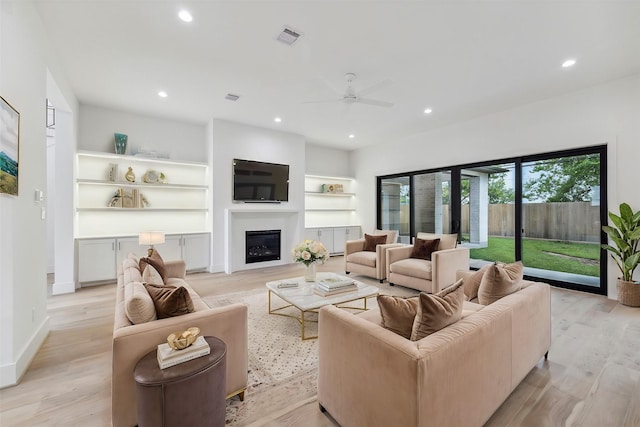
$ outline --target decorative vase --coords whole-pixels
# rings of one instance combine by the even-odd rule
[[[128,136],[124,134],[116,133],[114,133],[115,146],[115,150],[116,154],[125,154],[127,145],[127,140]]]
[[[632,307],[640,307],[640,284],[619,279],[617,281],[617,286],[618,302],[624,305]]]
[[[313,263],[306,265],[305,271],[304,278],[306,282],[315,282],[316,278],[316,263]]]
[[[132,169],[132,167],[128,167],[128,171],[125,174],[125,179],[130,182],[135,182],[135,175]]]

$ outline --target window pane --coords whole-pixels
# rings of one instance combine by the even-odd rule
[[[413,214],[415,222],[415,229],[416,233],[420,232],[437,233],[450,233],[451,228],[450,207],[450,199],[451,177],[450,172],[433,172],[435,173],[418,174],[414,176],[414,207]]]
[[[410,195],[410,180],[409,176],[402,176],[404,177],[388,178],[383,179],[381,183],[381,193],[380,197],[381,203],[381,225],[382,229],[395,230],[399,230],[399,242],[410,243]]]

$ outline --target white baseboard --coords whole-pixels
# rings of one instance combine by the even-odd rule
[[[74,282],[55,282],[52,287],[52,293],[53,295],[57,295],[75,292],[76,288]]]
[[[50,331],[49,322],[49,317],[47,316],[36,330],[32,336],[18,356],[16,362],[0,366],[0,388],[10,387],[17,384],[25,373],[36,354],[47,337]]]
[[[218,264],[220,265],[211,265],[210,272],[210,273],[223,272],[225,271],[224,265],[222,264]]]

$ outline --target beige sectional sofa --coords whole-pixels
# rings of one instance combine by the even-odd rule
[[[430,426],[465,427],[482,426],[530,371],[548,351],[550,344],[550,288],[548,284],[523,281],[523,289],[486,306],[465,302],[461,320],[418,341],[411,341],[382,327],[379,309],[375,309],[356,315],[332,306],[322,307],[319,316],[319,361],[318,400],[322,410],[326,410],[342,426]]]
[[[183,261],[165,261],[166,283],[186,287],[191,297],[196,311],[179,316],[154,320],[138,324],[131,324],[125,308],[135,282],[142,283],[142,276],[135,259],[128,258],[119,269],[113,337],[112,376],[112,423],[114,427],[129,427],[137,425],[137,417],[135,387],[133,372],[136,364],[140,358],[150,351],[156,349],[158,344],[165,342],[170,333],[186,329],[193,326],[199,327],[203,336],[215,336],[223,340],[227,347],[227,361],[226,390],[227,398],[238,394],[242,400],[247,384],[248,350],[247,307],[242,304],[234,304],[217,308],[209,308],[200,297],[184,280],[186,269]]]

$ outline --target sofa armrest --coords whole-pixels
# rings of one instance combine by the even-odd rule
[[[318,402],[327,409],[340,425],[417,425],[416,411],[405,411],[404,408],[416,401],[420,353],[417,344],[356,315],[332,306],[325,306],[319,312],[319,333]],[[392,410],[353,410],[362,407],[373,408],[395,408]]]
[[[364,239],[348,240],[345,243],[345,249],[344,254],[345,260],[348,254],[363,251],[364,249],[365,243],[365,239],[363,238]]]
[[[186,274],[186,264],[184,260],[173,260],[169,261],[164,262],[165,267],[166,277],[173,278],[185,278]]]
[[[405,246],[405,244],[399,243],[392,243],[388,244],[378,244],[376,247],[376,256],[377,260],[376,265],[376,270],[377,278],[383,279],[388,277],[387,258],[388,250],[391,249]]]
[[[224,341],[227,346],[227,384],[226,391],[227,395],[245,388],[247,384],[248,350],[247,306],[243,304],[231,304],[231,305],[203,310],[176,317],[160,319],[142,324],[122,327],[114,331],[113,338],[112,369],[112,414],[114,426],[137,424],[136,418],[128,419],[136,413],[135,386],[133,372],[138,360],[150,351],[156,349],[158,344],[164,343],[169,334],[195,326],[199,327],[202,336],[215,336]]]
[[[434,252],[431,256],[432,260],[432,292],[436,293],[450,285],[456,282],[457,271],[462,270],[469,270],[469,248],[462,247]]]

